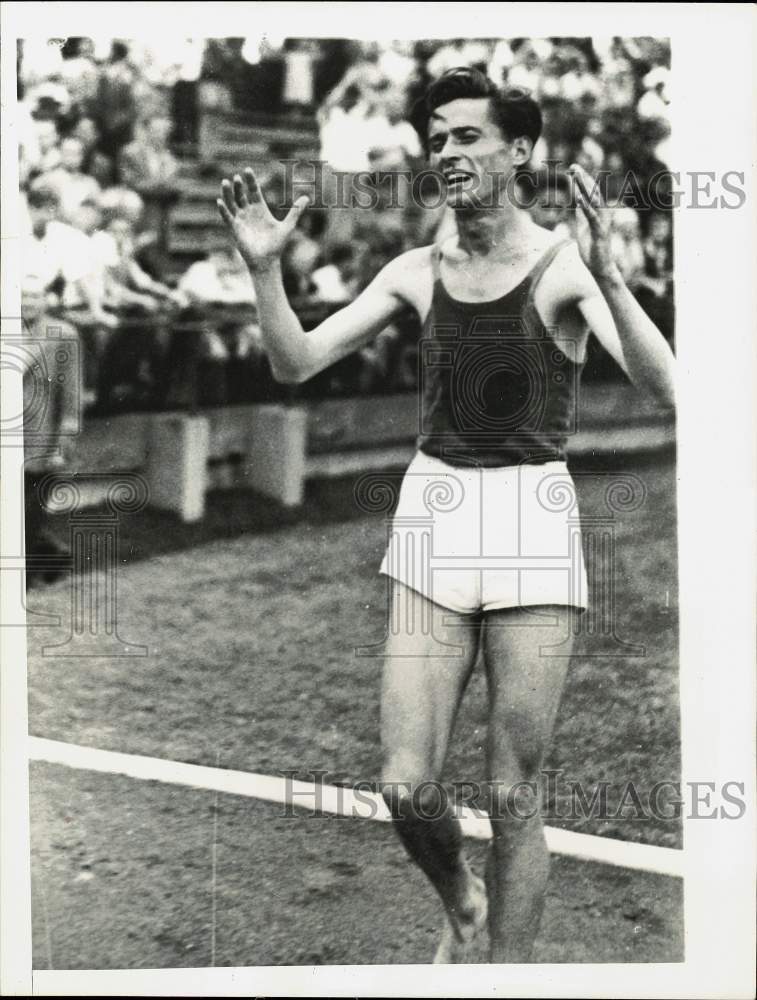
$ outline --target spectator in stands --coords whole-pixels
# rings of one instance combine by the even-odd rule
[[[32,119],[31,135],[29,144],[25,148],[25,154],[28,165],[27,173],[29,181],[43,173],[53,170],[59,166],[61,159],[58,128],[54,118],[43,118],[41,119]]]
[[[91,285],[96,291],[96,295],[106,309],[118,310],[124,301],[116,282],[110,278],[108,270],[108,260],[97,235],[102,231],[103,216],[97,198],[86,198],[78,207],[71,224],[89,240],[90,258],[90,273]]]
[[[587,57],[579,48],[571,46],[566,61],[566,70],[561,78],[561,86],[560,95],[563,100],[569,103],[575,102],[585,108],[593,106],[597,101],[600,89],[600,85],[595,75],[590,72]]]
[[[441,46],[429,60],[427,66],[429,74],[433,77],[440,76],[449,69],[460,66],[469,66],[476,67],[484,73],[491,57],[491,47],[485,42],[469,39],[458,39]]]
[[[94,43],[91,38],[77,37],[68,37],[61,50],[62,62],[60,70],[61,78],[69,93],[73,112],[79,116],[92,114],[96,107],[100,70],[94,58]]]
[[[120,231],[123,227],[130,233],[134,233],[131,218],[109,211],[105,217],[96,199],[87,199],[80,206],[73,221],[74,226],[90,239],[92,284],[97,290],[106,308],[117,311],[132,306],[141,307],[145,312],[154,313],[166,302],[182,307],[187,303],[185,297],[162,284],[154,281],[141,268],[137,259],[135,268],[122,260],[123,242],[120,238]]]
[[[172,317],[188,303],[184,295],[155,280],[141,268],[136,257],[135,229],[131,218],[117,211],[105,213],[103,228],[91,236],[94,252],[103,270],[103,280],[108,302],[119,311],[119,328],[109,339],[102,352],[98,390],[98,404],[105,408],[125,405],[158,405],[166,388],[166,364],[170,346]]]
[[[396,363],[401,345],[400,331],[397,325],[391,323],[379,333],[373,342],[360,350],[358,354],[360,365],[356,386],[361,394],[374,394],[392,386],[387,384],[396,372]]]
[[[604,162],[604,151],[601,146],[592,136],[587,134],[583,139],[574,159],[592,176],[596,176],[602,167]]]
[[[667,275],[671,270],[671,261],[672,229],[670,216],[657,211],[651,218],[649,222],[647,235],[643,244],[646,266],[646,273],[652,275]]]
[[[121,183],[136,190],[142,195],[157,188],[171,187],[178,173],[178,162],[168,148],[168,141],[172,127],[170,119],[163,115],[153,115],[139,122],[135,139],[121,150],[118,160],[118,171]]]
[[[368,245],[355,240],[351,242],[337,242],[330,249],[328,263],[314,271],[312,277],[316,297],[322,302],[336,305],[347,303],[355,298],[359,290],[359,280],[362,269],[361,260],[368,251]]]
[[[335,169],[354,173],[378,169],[397,169],[407,165],[407,158],[420,154],[417,136],[405,118],[405,107],[412,62],[399,56],[400,64],[408,67],[408,78],[402,81],[382,70],[382,64],[397,72],[397,63],[385,54],[383,60],[365,59],[352,66],[339,83],[327,96],[318,113],[321,135],[321,157]]]
[[[161,307],[169,305],[183,307],[187,304],[186,298],[180,291],[174,291],[167,285],[154,279],[142,269],[137,258],[137,242],[135,228],[131,218],[120,211],[104,213],[103,227],[92,235],[94,251],[106,269],[108,280],[119,289],[120,304],[138,306],[150,313],[157,312]]]
[[[549,58],[552,51],[552,44],[545,40],[525,40],[514,53],[514,59],[508,75],[508,83],[510,87],[521,88],[533,93],[538,93],[542,77],[541,65]]]
[[[402,220],[393,211],[376,212],[368,220],[362,221],[358,229],[358,236],[367,244],[368,250],[360,258],[359,285],[361,290],[367,286],[379,272],[392,260],[399,256],[407,249],[405,231]]]
[[[118,173],[121,183],[136,190],[144,200],[144,214],[142,222],[144,228],[156,233],[158,244],[158,256],[165,248],[168,214],[170,208],[179,198],[175,181],[179,170],[178,162],[169,149],[168,142],[172,127],[170,119],[165,114],[149,114],[139,122],[135,139],[122,150],[118,160]],[[156,271],[162,270],[163,266],[157,262]]]
[[[117,318],[108,311],[104,285],[97,276],[97,258],[87,234],[59,219],[59,194],[38,181],[29,192],[27,197],[29,229],[21,242],[21,260],[25,271],[38,277],[46,289],[47,309],[53,314],[64,317],[75,325],[82,339],[83,353],[83,393],[96,397],[100,373],[100,362],[109,334],[117,325]]]
[[[181,146],[193,146],[198,140],[199,117],[198,90],[205,54],[206,40],[195,38],[180,39],[177,57],[177,78],[173,86],[171,107],[174,129],[172,140]]]
[[[158,233],[154,227],[154,220],[145,211],[145,204],[138,193],[126,187],[114,186],[103,191],[100,201],[100,208],[106,218],[120,217],[128,220],[132,228],[134,243],[134,254],[141,268],[156,281],[163,282],[167,267],[165,257],[158,243]]]
[[[249,272],[238,250],[227,240],[223,240],[216,249],[209,254],[207,259],[194,262],[179,280],[178,288],[188,299],[191,304],[202,305],[245,306],[254,308],[255,302],[254,288],[249,276]]]
[[[321,158],[335,170],[356,173],[370,170],[369,150],[373,143],[369,120],[373,105],[367,91],[373,88],[369,79],[376,74],[375,67],[370,64],[363,71],[358,71],[358,67],[352,67],[338,85],[328,96],[318,112],[318,119],[320,128]]]
[[[60,163],[56,168],[43,174],[40,179],[46,186],[56,191],[59,203],[59,216],[62,221],[72,223],[79,208],[85,200],[97,200],[100,193],[100,186],[96,180],[82,171],[84,156],[84,147],[81,141],[73,135],[61,140],[60,149]]]
[[[55,120],[60,126],[64,126],[70,121],[72,112],[70,99],[67,89],[61,81],[59,74],[30,88],[26,95],[26,100],[36,119],[49,118]]]
[[[121,218],[127,220],[136,236],[136,246],[140,246],[144,228],[144,202],[137,192],[122,186],[112,186],[103,191],[99,201],[100,208],[104,219]]]
[[[368,159],[372,170],[387,171],[407,169],[413,161],[422,155],[417,133],[405,116],[405,93],[404,89],[387,81],[387,86],[380,89],[380,100],[376,100],[367,120],[371,135],[371,144],[368,149]]]
[[[550,145],[548,153],[548,159],[566,168],[575,158],[574,151],[570,143],[559,138]]]
[[[607,207],[611,212],[611,248],[615,261],[630,289],[634,290],[639,277],[643,274],[644,266],[644,255],[640,235],[640,225],[637,211],[631,206],[616,205]]]
[[[129,41],[129,61],[137,70],[142,83],[151,96],[159,96],[161,100],[169,97],[169,91],[174,85],[179,76],[180,67],[186,55],[187,41],[177,32],[167,37],[163,35],[144,36]]]
[[[59,76],[62,66],[61,46],[50,39],[33,36],[23,40],[23,46],[21,54],[19,75],[25,92],[27,98],[30,91],[38,84]]]
[[[639,101],[637,107],[637,115],[646,124],[645,138],[652,147],[654,156],[662,165],[667,165],[669,157],[669,139],[671,130],[669,112],[670,97],[669,90],[669,72],[665,67],[657,66],[644,77],[643,84],[648,88]]]
[[[600,82],[603,91],[602,100],[603,106],[610,110],[617,110],[630,108],[634,103],[636,91],[635,80],[632,64],[626,56],[620,39],[614,39],[609,55],[603,60],[600,76]]]
[[[562,97],[562,80],[565,67],[560,49],[556,46],[544,60],[539,73],[538,92],[543,106],[549,107],[550,102],[560,101]],[[524,72],[522,68],[523,64],[519,64],[519,68],[514,75],[516,82]],[[530,62],[534,64],[534,56],[526,50]]]
[[[94,178],[102,189],[111,186],[114,180],[114,163],[98,149],[99,137],[94,119],[90,117],[81,117],[71,132],[71,136],[79,140],[82,145],[82,172]]]
[[[606,187],[605,196],[608,201],[614,201],[620,196],[623,186],[626,172],[622,155],[618,149],[605,149],[605,156],[604,169],[606,180]]]
[[[641,305],[652,319],[656,322],[666,338],[672,345],[674,329],[674,312],[671,216],[661,213],[654,213],[649,222],[647,235],[643,242],[645,268],[644,273],[639,275],[635,293]]]
[[[21,242],[21,256],[25,271],[38,277],[43,283],[48,296],[48,307],[70,312],[84,308],[93,321],[106,327],[113,327],[116,321],[105,309],[96,284],[92,279],[92,253],[88,237],[60,219],[60,201],[56,191],[38,181],[30,190],[27,197],[29,228]]]
[[[138,113],[138,72],[130,62],[128,46],[123,41],[113,41],[109,60],[100,73],[95,107],[97,124],[100,135],[100,147],[103,153],[113,160],[117,158],[120,149],[131,141]]]
[[[282,100],[284,108],[297,114],[305,113],[312,108],[314,96],[315,68],[318,56],[317,42],[311,40],[289,38],[284,41],[283,51],[284,73]]]
[[[262,369],[264,354],[260,330],[254,318],[255,300],[254,290],[247,267],[237,249],[227,239],[223,239],[205,260],[194,263],[180,279],[178,288],[188,301],[192,312],[183,318],[203,320],[199,336],[194,339],[195,362],[202,366],[210,390],[203,395],[206,401],[214,403],[241,401],[255,391],[255,382]],[[245,391],[245,378],[250,383]]]
[[[109,217],[121,216],[129,220],[133,227],[138,227],[142,218],[144,206],[141,198],[135,191],[123,186],[117,185],[108,188],[101,193],[100,206],[105,216]]]
[[[669,71],[663,67],[656,67],[643,78],[643,84],[646,89],[639,101],[637,107],[637,113],[641,119],[660,120],[665,123],[669,123]]]
[[[415,81],[418,67],[413,54],[414,43],[410,42],[394,41],[392,42],[380,42],[377,58],[377,64],[382,75],[389,80],[392,87],[407,90]]]
[[[309,237],[302,230],[296,229],[282,257],[283,282],[288,295],[296,299],[302,299],[312,297],[315,292],[313,276],[320,258],[320,247],[318,243]]]
[[[499,86],[507,86],[509,71],[513,64],[514,60],[512,49],[509,42],[504,39],[500,39],[495,45],[490,57],[486,71],[486,75],[491,79]]]
[[[22,332],[28,348],[24,355],[23,389],[24,411],[24,474],[25,550],[27,561],[27,586],[33,586],[40,581],[51,582],[62,575],[62,570],[54,565],[54,558],[66,554],[50,534],[47,512],[40,489],[41,479],[57,470],[66,471],[71,447],[80,429],[80,389],[77,367],[76,330],[60,317],[47,314],[46,278],[29,272],[23,277],[21,291]]]
[[[571,186],[567,173],[550,168],[542,168],[532,173],[523,175],[520,182],[520,196],[524,207],[528,207],[530,213],[536,224],[565,237],[571,236]]]

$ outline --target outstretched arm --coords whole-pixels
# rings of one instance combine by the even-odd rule
[[[675,406],[675,358],[663,335],[644,311],[628,288],[611,255],[609,224],[603,213],[596,188],[589,194],[592,179],[575,163],[570,169],[577,186],[576,196],[581,216],[578,237],[580,254],[595,280],[586,274],[585,286],[578,302],[578,307],[589,327],[603,346],[626,372],[634,385],[655,399],[661,407],[667,408]]]
[[[244,183],[240,176],[222,182],[222,198],[217,201],[220,213],[250,271],[255,288],[258,317],[264,343],[275,379],[287,383],[300,383],[367,343],[381,331],[402,308],[404,304],[395,287],[396,261],[385,268],[353,303],[330,316],[314,330],[305,333],[286,296],[281,273],[281,254],[308,200],[305,196],[298,198],[284,221],[277,221],[266,204],[252,170],[247,169]]]

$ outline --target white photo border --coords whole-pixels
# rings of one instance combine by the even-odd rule
[[[673,170],[743,171],[746,202],[739,210],[678,209],[675,221],[676,339],[679,362],[678,481],[683,781],[743,781],[748,812],[738,821],[685,821],[685,962],[673,965],[560,965],[448,967],[376,966],[49,972],[31,972],[25,641],[23,630],[0,628],[2,651],[2,877],[1,881],[0,965],[3,995],[171,995],[649,997],[751,997],[753,980],[755,871],[754,770],[755,447],[755,149],[755,9],[751,4],[439,3],[380,3],[369,17],[362,3],[6,3],[2,6],[2,124],[3,317],[20,315],[17,258],[17,167],[14,141],[15,39],[117,33],[134,38],[160,24],[189,26],[195,37],[241,36],[246,24],[263,23],[294,37],[418,38],[575,36],[648,36],[672,39]],[[4,551],[21,512],[18,450],[4,448],[2,458],[2,535]],[[21,380],[3,369],[2,412],[20,412]],[[3,610],[9,594],[0,587]]]

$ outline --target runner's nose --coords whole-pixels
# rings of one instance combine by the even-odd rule
[[[451,155],[442,156],[440,160],[440,168],[442,172],[460,166],[461,157],[452,153]]]

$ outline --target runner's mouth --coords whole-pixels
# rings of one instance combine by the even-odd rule
[[[473,176],[467,173],[459,171],[449,171],[444,174],[445,181],[449,190],[453,190],[457,191],[470,189],[473,185],[474,180]]]

